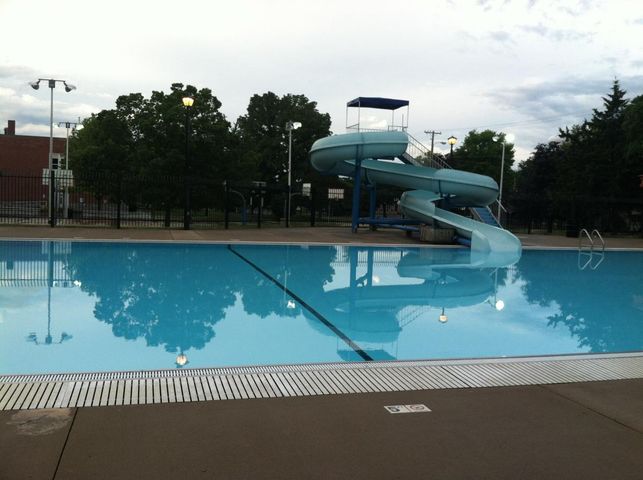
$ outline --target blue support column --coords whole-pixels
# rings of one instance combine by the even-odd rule
[[[376,213],[376,184],[369,184],[369,216],[370,220],[375,219]],[[371,231],[376,229],[375,225],[371,224]]]
[[[352,216],[352,232],[356,233],[359,226],[360,201],[361,185],[361,157],[362,156],[358,155],[355,162],[354,185],[353,195]]]

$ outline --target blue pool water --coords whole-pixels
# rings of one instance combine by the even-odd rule
[[[20,374],[176,368],[177,357],[184,353],[188,368],[267,364],[404,359],[433,359],[642,351],[643,343],[643,253],[608,251],[602,259],[563,250],[526,250],[516,264],[503,264],[503,259],[478,258],[465,249],[317,246],[205,245],[192,244],[12,241],[0,243],[0,374]]]

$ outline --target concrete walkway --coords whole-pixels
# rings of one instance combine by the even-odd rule
[[[181,478],[264,479],[411,479],[428,478],[451,479],[641,479],[643,464],[643,379],[563,385],[404,392],[120,407],[0,412],[0,479],[172,479]],[[425,404],[433,411],[426,413],[389,414],[383,406],[399,404]]]
[[[176,241],[219,241],[223,242],[250,241],[279,243],[283,242],[335,244],[381,244],[404,245],[427,245],[415,237],[408,237],[404,232],[390,229],[383,229],[376,231],[361,229],[354,235],[348,227],[265,228],[261,229],[252,228],[221,230],[189,230],[149,229],[119,229],[63,227],[0,226],[0,238],[37,238],[114,240],[118,239]],[[554,235],[533,235],[519,234],[518,237],[525,247],[563,247],[574,248],[578,247],[578,239]],[[643,237],[629,237],[617,238],[605,237],[606,248],[643,248]]]

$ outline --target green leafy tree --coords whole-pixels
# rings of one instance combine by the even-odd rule
[[[243,167],[247,168],[245,178],[287,185],[288,155],[288,133],[285,125],[290,121],[302,123],[301,128],[292,131],[292,179],[295,186],[316,176],[308,161],[308,153],[314,141],[331,134],[330,129],[331,122],[329,114],[318,111],[316,102],[309,100],[306,96],[289,94],[279,97],[271,91],[260,95],[254,95],[250,100],[246,114],[238,119],[235,131],[239,138],[239,156]]]
[[[87,172],[116,174],[137,178],[140,183],[130,185],[130,190],[138,192],[145,203],[158,207],[180,206],[184,197],[182,177],[187,173],[193,179],[192,200],[194,207],[213,202],[211,184],[220,185],[227,175],[232,154],[230,146],[233,138],[230,132],[230,125],[220,111],[221,103],[208,88],[198,89],[193,86],[173,83],[169,93],[154,91],[148,99],[138,92],[118,97],[115,109],[101,112],[88,120],[85,128],[77,134],[71,145],[74,168],[81,172]],[[189,163],[186,160],[186,135],[187,115],[191,116]],[[181,101],[184,96],[194,97],[194,104],[187,112]],[[202,179],[208,179],[210,183],[205,185]]]
[[[623,177],[621,186],[624,195],[634,198],[640,198],[641,190],[639,185],[638,176],[643,174],[643,95],[640,95],[631,101],[623,115],[624,151]]]
[[[562,203],[568,220],[574,224],[590,227],[596,227],[610,231],[616,231],[623,228],[624,208],[619,205],[631,195],[635,195],[637,180],[637,169],[636,155],[632,156],[628,155],[632,141],[636,144],[637,132],[637,106],[634,106],[626,124],[625,120],[629,107],[629,101],[625,98],[626,92],[620,87],[619,80],[614,80],[611,91],[603,100],[602,110],[594,109],[591,119],[573,127],[560,130],[560,135],[564,142],[563,148],[565,153],[557,182],[557,197]]]
[[[499,184],[500,180],[501,161],[503,144],[506,135],[489,129],[480,132],[473,130],[467,134],[461,146],[454,150],[453,158],[447,160],[453,168],[484,175],[491,177]],[[513,182],[514,145],[506,142],[505,152],[503,184],[510,186]],[[494,138],[498,138],[497,142]]]
[[[516,191],[513,196],[512,206],[515,210],[514,214],[526,222],[530,231],[533,221],[546,220],[549,233],[553,230],[554,217],[559,213],[555,208],[556,188],[556,180],[561,163],[563,152],[560,142],[550,142],[546,144],[540,144],[536,146],[535,150],[529,158],[519,164],[519,169],[516,175]]]

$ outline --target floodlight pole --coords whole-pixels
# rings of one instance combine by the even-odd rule
[[[63,83],[65,86],[65,91],[68,93],[77,88],[70,84],[67,84],[67,80],[47,78],[39,78],[39,79],[30,83],[31,87],[36,90],[39,89],[39,85],[41,81],[46,81],[50,90],[50,117],[49,124],[50,130],[48,164],[49,175],[48,188],[48,213],[49,223],[51,227],[54,227],[54,223],[52,217],[52,195],[53,183],[51,180],[52,160],[53,152],[53,92],[57,82]]]

